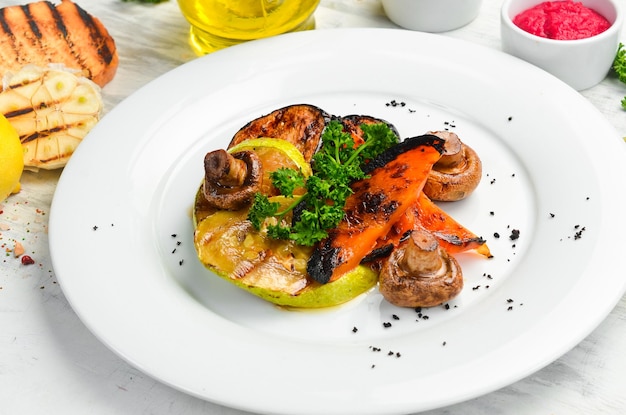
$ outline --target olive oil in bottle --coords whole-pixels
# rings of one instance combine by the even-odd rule
[[[196,54],[201,55],[243,42],[276,35],[288,32],[312,29],[316,26],[313,14],[320,0],[178,0],[179,7],[187,20],[191,25],[189,41]]]

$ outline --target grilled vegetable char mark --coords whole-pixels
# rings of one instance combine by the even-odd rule
[[[64,0],[56,7],[48,1],[35,2],[20,6],[10,6],[0,9],[0,57],[2,70],[16,71],[26,64],[44,65],[50,63],[60,63],[70,68],[81,71],[82,75],[92,80],[102,86],[113,78],[117,66],[118,58],[114,42],[100,21],[96,19],[72,1]]]
[[[326,112],[315,106],[306,104],[296,104],[275,110],[248,123],[235,134],[228,147],[230,148],[248,139],[266,137],[286,140],[300,150],[306,161],[310,162],[313,155],[319,147],[322,133],[330,118]]]
[[[433,135],[423,135],[406,139],[364,165],[363,170],[371,177],[355,182],[352,187],[354,193],[348,197],[344,211],[346,215],[338,227],[330,231],[329,236],[316,246],[307,264],[307,271],[310,277],[321,283],[327,283],[335,280],[343,274],[356,266],[375,248],[377,240],[387,234],[395,222],[416,202],[431,168],[441,155],[444,149],[444,141]]]

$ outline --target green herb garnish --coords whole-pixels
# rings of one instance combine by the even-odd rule
[[[367,160],[371,160],[398,142],[396,134],[384,123],[360,126],[364,134],[364,143],[356,147],[351,135],[343,131],[342,124],[333,119],[326,127],[321,137],[322,145],[320,149],[313,157],[312,166],[313,174],[306,179],[300,171],[289,168],[281,168],[274,172],[270,176],[274,185],[282,195],[293,198],[293,202],[283,209],[279,203],[271,202],[267,196],[257,192],[249,213],[248,218],[257,230],[265,227],[269,236],[278,239],[290,239],[301,245],[311,246],[328,236],[328,230],[336,227],[344,216],[343,210],[347,198],[352,192],[350,186],[354,181],[367,178],[361,167]],[[289,224],[283,220],[291,211],[296,219]],[[305,191],[304,195],[294,195],[295,190],[303,187]]]
[[[626,49],[624,49],[624,44],[620,43],[612,66],[614,71],[617,75],[619,80],[623,83],[626,83]],[[626,110],[626,96],[621,101],[622,108]]]

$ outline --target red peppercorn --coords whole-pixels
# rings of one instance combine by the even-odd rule
[[[23,255],[21,258],[21,261],[23,265],[31,265],[35,263],[35,262],[31,257],[27,255]]]

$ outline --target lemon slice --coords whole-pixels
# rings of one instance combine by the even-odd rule
[[[15,129],[4,116],[0,113],[0,202],[6,199],[11,193],[15,193],[19,191],[20,185],[19,181],[21,177],[24,168],[23,155],[23,150],[18,133]]]
[[[265,170],[273,171],[280,167],[287,167],[299,169],[306,178],[312,174],[311,167],[302,154],[293,144],[285,140],[272,138],[257,138],[246,140],[232,147],[227,152],[234,153],[246,150],[251,150],[257,152],[261,158]]]

